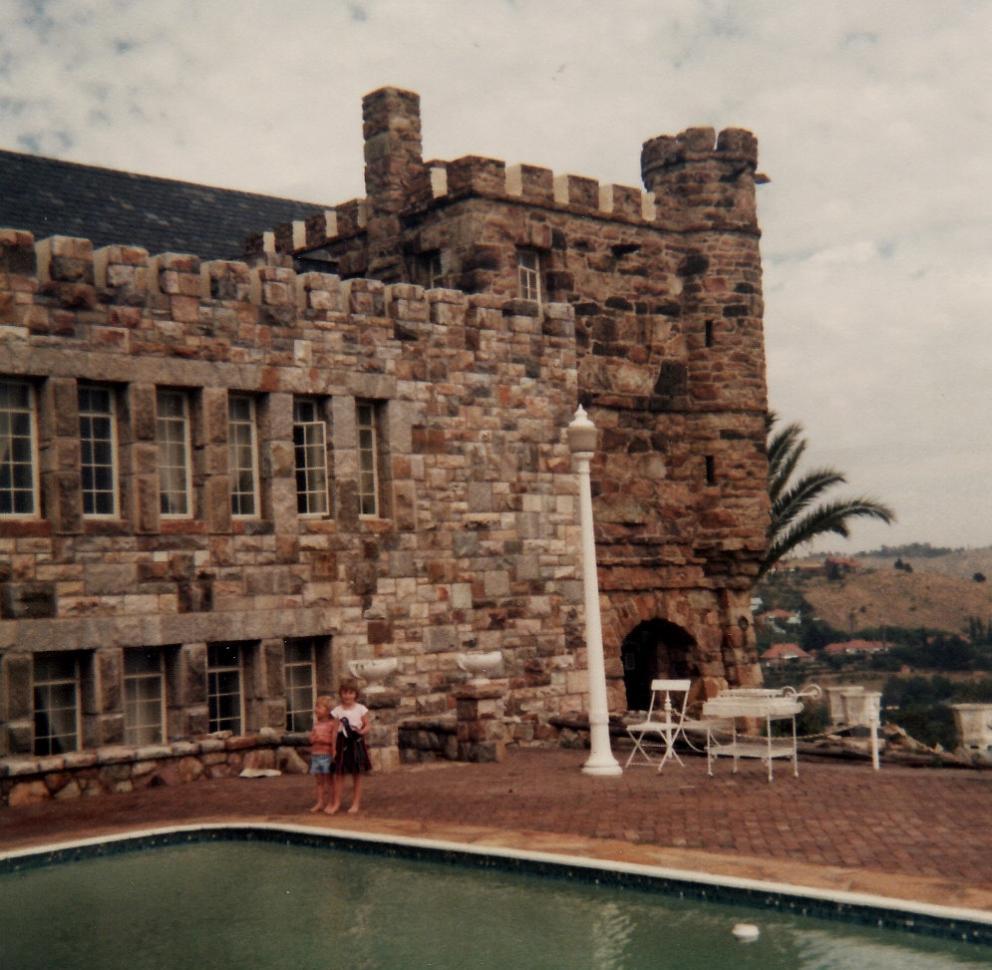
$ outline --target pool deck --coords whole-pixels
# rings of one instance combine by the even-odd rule
[[[312,781],[305,776],[216,780],[0,810],[0,852],[166,825],[245,822],[281,823],[585,857],[881,897],[992,912],[992,771],[889,767],[876,773],[863,764],[801,761],[799,779],[781,762],[770,785],[759,762],[744,763],[736,776],[725,761],[707,778],[704,758],[685,758],[685,767],[669,764],[660,775],[648,767],[631,768],[618,777],[589,777],[579,771],[587,755],[582,751],[515,749],[502,764],[431,763],[367,777],[362,814],[311,815]]]

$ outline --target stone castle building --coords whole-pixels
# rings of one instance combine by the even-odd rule
[[[12,800],[149,783],[149,778],[236,772],[251,749],[286,747],[308,726],[314,693],[331,691],[354,660],[396,658],[385,687],[372,692],[373,744],[380,767],[434,753],[467,758],[498,757],[505,743],[551,739],[585,710],[586,686],[576,488],[564,430],[580,402],[601,431],[593,472],[597,549],[611,711],[640,707],[652,675],[692,675],[705,691],[760,682],[749,617],[749,591],[764,549],[766,524],[765,392],[755,138],[743,130],[696,129],[647,141],[641,154],[644,190],[473,156],[446,162],[423,160],[417,95],[384,88],[363,101],[367,198],[331,207],[297,204],[0,152],[1,226],[0,285],[0,789]],[[502,673],[491,688],[464,688],[459,654],[501,651]],[[218,235],[233,210],[256,220],[241,254]],[[87,221],[81,189],[88,181],[106,186],[107,204]],[[164,213],[140,226],[144,200]],[[50,200],[77,191],[81,201],[56,208]],[[167,238],[189,240],[192,252],[175,252]]]

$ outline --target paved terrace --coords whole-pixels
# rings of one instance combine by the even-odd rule
[[[660,775],[648,767],[631,768],[618,778],[589,778],[579,772],[586,755],[582,751],[515,749],[503,764],[434,763],[369,777],[361,815],[311,816],[312,782],[306,776],[216,780],[128,793],[0,810],[0,850],[143,827],[197,822],[262,820],[566,853],[944,904],[992,911],[992,772],[884,767],[878,774],[861,764],[802,761],[798,780],[779,762],[772,785],[759,762],[745,762],[735,777],[728,762],[720,762],[709,779],[702,758],[686,758],[685,768],[668,765]]]

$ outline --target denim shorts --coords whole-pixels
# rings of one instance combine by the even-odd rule
[[[310,774],[316,775],[323,774],[333,774],[335,770],[335,766],[331,754],[311,754]]]

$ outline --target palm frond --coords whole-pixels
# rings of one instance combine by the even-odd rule
[[[758,574],[763,575],[785,555],[821,535],[832,533],[845,538],[849,536],[848,521],[855,518],[871,518],[888,523],[895,521],[895,513],[881,502],[866,496],[839,499],[816,505],[826,491],[847,481],[845,476],[835,469],[824,467],[811,470],[794,482],[792,478],[805,451],[807,444],[801,424],[791,423],[776,432],[777,415],[770,411],[766,417],[766,433],[769,476],[768,490],[771,503],[771,515],[769,527],[769,547]]]
[[[787,527],[802,512],[820,497],[825,491],[839,484],[846,484],[846,479],[840,472],[830,468],[822,468],[813,470],[805,474],[772,503],[772,520],[773,528],[780,530]]]

